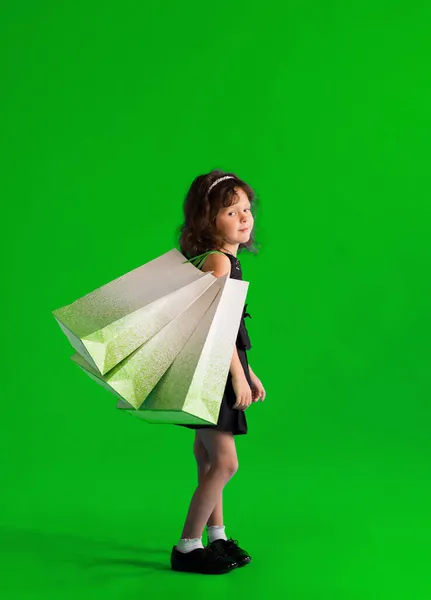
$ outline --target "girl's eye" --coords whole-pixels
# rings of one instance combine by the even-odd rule
[[[229,216],[235,213],[237,211],[233,211],[233,212],[228,213],[228,217]],[[244,210],[250,211],[250,208],[248,208]]]

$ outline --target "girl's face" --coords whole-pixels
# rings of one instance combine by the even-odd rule
[[[234,188],[237,195],[232,206],[226,207],[222,207],[219,211],[215,221],[217,229],[227,239],[227,243],[234,245],[247,242],[250,236],[254,221],[251,211],[250,201],[242,188]]]

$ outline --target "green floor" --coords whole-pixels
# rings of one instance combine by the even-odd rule
[[[252,563],[240,570],[220,577],[173,573],[169,568],[170,551],[180,534],[196,478],[191,448],[193,433],[166,426],[148,426],[126,415],[117,415],[114,410],[103,419],[84,411],[68,420],[58,415],[56,432],[38,441],[39,434],[33,430],[26,469],[8,474],[11,487],[2,495],[1,562],[3,572],[0,586],[5,598],[139,598],[150,594],[198,597],[205,591],[206,597],[215,598],[220,592],[246,594],[254,598],[267,597],[365,599],[402,598],[429,599],[431,592],[429,569],[430,500],[428,435],[425,424],[390,416],[380,430],[373,421],[371,396],[363,400],[362,409],[351,410],[359,395],[348,394],[350,405],[342,418],[334,408],[318,416],[318,402],[308,400],[297,390],[295,400],[302,408],[293,406],[292,395],[270,394],[265,402],[248,408],[249,435],[237,440],[240,469],[224,490],[225,532],[238,540],[252,557]],[[94,393],[91,380],[74,379],[75,394],[91,393],[101,412],[109,413],[103,402],[111,398],[103,389]],[[286,410],[285,424],[271,429],[265,422],[276,418],[280,410]]]

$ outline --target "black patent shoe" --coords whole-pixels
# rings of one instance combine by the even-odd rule
[[[171,555],[171,569],[177,571],[201,573],[202,574],[223,574],[231,571],[238,567],[238,563],[232,558],[226,555],[217,548],[212,548],[208,546],[203,548],[199,548],[186,553],[180,552],[174,545]]]
[[[246,551],[239,547],[237,540],[230,538],[226,540],[220,539],[215,540],[206,547],[211,548],[220,553],[224,553],[224,555],[233,559],[238,565],[240,567],[250,563],[251,561],[251,557]]]

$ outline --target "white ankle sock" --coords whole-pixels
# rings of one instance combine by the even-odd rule
[[[187,553],[192,551],[198,548],[203,548],[202,540],[200,536],[200,538],[181,538],[179,542],[175,545],[177,550],[183,553]]]
[[[225,534],[225,526],[207,526],[207,530],[209,543],[212,543],[214,540],[219,539],[227,540],[227,538]]]

